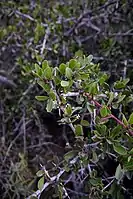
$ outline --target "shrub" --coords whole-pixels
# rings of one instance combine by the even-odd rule
[[[37,100],[43,103],[45,109],[49,112],[57,110],[60,117],[59,124],[63,124],[69,126],[71,129],[71,133],[74,133],[75,139],[74,144],[71,144],[67,139],[66,146],[67,152],[65,153],[62,161],[57,164],[53,161],[53,168],[49,172],[45,167],[45,165],[36,173],[39,178],[38,185],[38,190],[31,196],[28,198],[42,198],[48,194],[52,198],[98,198],[107,198],[118,199],[126,197],[132,197],[130,187],[125,187],[125,181],[132,180],[133,160],[133,149],[132,147],[133,141],[132,137],[133,133],[133,113],[129,114],[127,108],[133,99],[132,91],[128,85],[129,79],[121,79],[115,82],[111,87],[108,83],[109,75],[101,71],[99,65],[92,62],[94,56],[90,55],[86,57],[79,50],[73,59],[66,63],[62,63],[57,67],[52,67],[48,61],[44,60],[37,56],[37,63],[35,63],[35,68],[32,72],[37,82],[43,90],[43,95],[36,96]]]

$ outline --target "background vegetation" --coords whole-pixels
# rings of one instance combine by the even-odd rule
[[[108,79],[108,83],[113,92],[113,83],[121,77],[124,79],[130,77],[128,88],[132,94],[133,74],[133,52],[132,48],[133,38],[133,2],[129,0],[114,0],[109,1],[101,0],[92,1],[82,0],[56,1],[52,0],[48,1],[36,1],[32,0],[28,1],[10,1],[2,0],[0,3],[0,65],[0,129],[1,136],[0,143],[0,177],[0,193],[1,198],[24,198],[29,195],[32,189],[36,189],[36,172],[40,169],[40,165],[45,166],[52,176],[57,170],[52,170],[54,161],[58,165],[61,161],[65,153],[73,149],[75,142],[75,136],[68,127],[58,125],[57,120],[60,119],[58,111],[50,114],[45,111],[44,104],[34,98],[37,95],[42,95],[43,92],[36,83],[36,79],[31,72],[35,67],[35,63],[40,63],[44,60],[48,60],[52,67],[59,66],[62,62],[65,63],[74,57],[76,50],[86,55],[93,54],[93,61],[95,64],[100,63],[101,70],[110,74],[110,78]],[[117,184],[115,196],[110,195],[101,196],[99,193],[101,182],[92,183],[92,190],[90,198],[123,198],[132,198],[132,193],[133,189],[132,184],[132,168],[129,174],[122,182]],[[115,175],[116,169],[119,165],[119,156],[116,158],[110,157],[106,159],[107,161],[106,165],[100,162],[102,166],[102,170],[106,170],[107,174],[106,178]],[[133,110],[132,101],[125,105],[123,111],[128,119]],[[85,196],[77,196],[76,191],[70,182],[67,189],[75,191],[70,198],[84,198]],[[113,113],[118,117],[122,109],[112,109]],[[56,194],[48,190],[45,194],[45,198],[54,197],[49,194]],[[67,142],[64,138],[64,131],[67,136]],[[98,183],[98,191],[94,188]],[[129,144],[132,145],[132,136]],[[70,144],[70,146],[66,146],[66,142]],[[80,191],[84,193],[85,189]]]

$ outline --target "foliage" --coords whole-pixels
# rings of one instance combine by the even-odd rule
[[[40,164],[46,167],[43,171],[48,171],[50,177],[54,181],[57,177],[57,173],[62,176],[62,171],[58,168],[62,166],[62,158],[64,154],[67,162],[69,161],[69,154],[70,148],[74,153],[74,157],[78,159],[84,145],[88,140],[91,144],[94,132],[100,138],[99,131],[104,132],[112,136],[112,140],[103,137],[101,140],[108,140],[108,145],[112,147],[113,152],[126,156],[125,150],[131,147],[132,140],[130,136],[125,138],[120,142],[125,148],[120,149],[122,148],[111,142],[116,139],[115,134],[121,139],[121,125],[116,126],[116,122],[117,118],[121,119],[123,128],[128,130],[131,133],[133,108],[132,103],[132,94],[133,72],[132,65],[133,61],[132,57],[133,51],[132,52],[133,34],[132,30],[133,24],[133,5],[132,1],[118,0],[109,1],[101,0],[90,1],[86,0],[65,1],[61,0],[56,1],[52,0],[38,1],[30,0],[26,1],[2,0],[0,3],[0,104],[0,151],[1,155],[0,168],[0,198],[25,198],[36,186],[36,182],[35,173],[40,169]],[[103,162],[107,163],[105,170],[113,174],[106,174],[110,176],[114,176],[118,166],[118,171],[122,169],[122,172],[118,172],[117,177],[123,174],[123,166],[121,159],[116,162],[114,157],[108,154],[105,162],[102,158],[99,151],[100,161],[99,171],[96,167],[98,182],[100,184],[102,174],[100,172],[105,166]],[[93,53],[93,62],[96,64],[98,75],[93,67],[86,75],[83,69],[78,75],[78,65],[76,70],[72,66],[78,62],[76,57],[80,57],[83,51],[87,55]],[[116,183],[112,185],[111,194],[114,192],[115,196],[119,195],[122,189],[126,197],[132,197],[132,170],[123,180],[122,186]],[[98,106],[97,101],[91,101],[90,96],[83,96],[82,86],[85,86],[86,81],[91,85],[85,89],[93,94],[97,93],[98,102],[102,107]],[[92,119],[95,115],[99,116],[95,122],[99,122],[101,117],[108,117],[108,124],[106,128],[106,120],[104,127],[99,126],[94,130],[94,123]],[[47,67],[45,74],[46,82],[42,84],[40,67],[44,69]],[[125,167],[131,169],[133,164],[129,155],[130,166],[125,156]],[[64,181],[58,184],[58,195],[62,193]],[[76,93],[77,96],[62,97],[62,93],[67,94],[69,89],[70,94]],[[54,194],[54,190],[48,189],[45,199],[49,197],[49,193]],[[90,193],[90,197],[97,193],[95,187]],[[75,58],[70,61],[71,68],[65,63],[73,57]],[[73,91],[75,87],[76,76],[78,80],[77,89]],[[52,88],[51,81],[55,84],[58,90]],[[57,101],[56,91],[63,106]],[[105,188],[111,179],[107,179],[104,184]],[[81,193],[90,190],[83,185],[86,190],[81,189]],[[31,180],[35,181],[33,185],[27,186]],[[84,150],[88,150],[93,149],[93,144]],[[66,171],[63,175],[63,179],[67,180]],[[113,127],[117,127],[109,133],[109,128]],[[81,174],[77,174],[75,178],[79,180]],[[72,187],[69,185],[75,183],[68,183],[65,188]],[[92,156],[97,159],[94,149]],[[53,161],[58,166],[53,168]],[[107,73],[102,75],[100,69]],[[78,50],[78,54],[74,57],[74,53]],[[48,114],[45,110],[54,112]],[[93,114],[96,106],[98,110]],[[100,95],[98,88],[102,89]],[[53,79],[53,73],[57,78]],[[35,81],[39,81],[38,87]],[[94,185],[94,179],[90,181]],[[71,190],[71,194],[77,194]],[[100,187],[98,190],[99,197],[101,197],[99,192]],[[104,147],[99,144],[97,147]],[[68,120],[72,120],[72,125]],[[62,120],[58,123],[57,124],[57,120]],[[38,100],[40,101],[35,100],[35,95]],[[44,181],[41,179],[40,184]],[[100,63],[99,67],[96,63]],[[36,75],[34,79],[32,75]],[[107,84],[103,81],[107,80]]]
[[[40,96],[36,96],[36,99],[44,103],[46,109],[49,113],[54,109],[58,110],[61,118],[59,122],[70,126],[75,136],[75,142],[71,149],[64,155],[64,159],[60,167],[55,164],[55,171],[59,170],[56,176],[52,176],[43,166],[41,171],[38,171],[36,176],[41,177],[38,183],[38,189],[34,195],[39,198],[47,192],[46,188],[49,186],[55,189],[53,197],[64,198],[64,197],[73,198],[75,193],[82,198],[104,198],[109,197],[115,199],[124,198],[126,191],[124,188],[124,178],[132,175],[133,168],[132,147],[133,141],[132,137],[133,133],[133,112],[127,120],[123,112],[120,112],[119,119],[111,113],[111,108],[114,107],[124,109],[133,97],[131,90],[127,86],[129,79],[126,79],[115,82],[111,90],[107,83],[108,75],[100,71],[99,65],[92,62],[93,56],[79,56],[77,52],[74,58],[65,64],[63,63],[56,67],[51,67],[46,60],[42,60],[40,64],[35,64],[35,68],[32,72],[36,78],[37,82],[41,87],[43,89],[44,95]],[[117,166],[113,165],[115,170],[114,175],[109,174],[104,167],[111,167],[107,162],[112,158]],[[69,187],[69,183],[73,183],[73,189]],[[87,127],[87,134],[84,133],[84,127]],[[66,174],[64,178],[64,173]]]

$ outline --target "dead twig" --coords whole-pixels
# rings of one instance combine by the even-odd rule
[[[45,48],[48,37],[50,33],[50,29],[51,28],[47,27],[45,36],[44,37],[44,38],[41,50],[41,53],[42,55]]]
[[[10,80],[6,77],[0,75],[0,84],[6,86],[13,88],[16,88],[18,86],[11,80]]]
[[[107,7],[116,3],[118,2],[116,0],[114,1],[108,2],[104,4],[104,5],[97,8],[91,11],[91,10],[88,11],[80,15],[76,22],[73,26],[69,31],[65,33],[66,36],[70,36],[74,31],[77,27],[82,21],[85,17],[89,17],[91,20],[90,15],[93,15],[91,14],[95,13],[103,9],[107,8]]]

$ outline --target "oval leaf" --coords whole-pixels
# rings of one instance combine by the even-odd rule
[[[122,178],[123,174],[123,172],[120,164],[119,164],[116,169],[115,176],[116,179],[119,180]]]
[[[75,150],[74,150],[67,152],[64,156],[64,158],[67,162],[76,156],[78,152]]]
[[[83,130],[82,126],[78,124],[79,125],[76,125],[75,129],[75,133],[78,137],[79,136],[83,135]]]
[[[65,74],[66,66],[63,62],[61,65],[60,63],[59,69],[61,74]]]
[[[38,182],[38,189],[41,190],[42,190],[44,183],[44,177],[41,177],[39,181]]]
[[[36,173],[37,177],[40,177],[44,175],[44,171],[42,170],[40,170]]]
[[[70,104],[68,104],[65,109],[65,111],[64,111],[66,115],[71,116],[72,112],[72,108]]]
[[[127,127],[128,123],[128,122],[124,114],[122,112],[122,121]]]
[[[46,108],[47,112],[51,112],[53,108],[53,106],[54,104],[52,99],[49,99],[47,102],[47,107]]]
[[[113,147],[115,152],[116,152],[121,155],[126,155],[127,154],[127,150],[125,149],[126,148],[119,144],[114,144]]]
[[[72,70],[68,67],[67,67],[65,72],[65,76],[69,79],[73,78],[72,77]]]
[[[48,99],[48,96],[35,96],[35,98],[39,101],[44,101]]]
[[[129,124],[133,124],[133,113],[132,113],[129,118],[128,122]]]
[[[42,63],[42,69],[44,70],[48,67],[49,67],[47,59],[46,61],[45,59]]]
[[[89,122],[86,120],[81,120],[80,124],[83,126],[88,127],[89,127]]]
[[[48,66],[44,71],[44,73],[43,73],[45,78],[49,80],[51,80],[53,75],[52,74],[52,68]]]
[[[106,117],[108,114],[108,108],[105,106],[103,106],[100,110],[101,117]]]
[[[69,85],[69,81],[61,81],[61,86],[64,87],[68,87]]]

